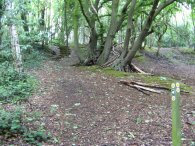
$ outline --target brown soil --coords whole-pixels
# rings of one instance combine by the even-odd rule
[[[145,95],[138,91],[129,87],[121,85],[117,83],[120,79],[109,76],[99,73],[95,73],[88,71],[84,71],[74,66],[70,66],[71,58],[65,58],[57,61],[48,61],[44,63],[41,69],[35,70],[31,70],[30,73],[38,78],[40,82],[39,88],[29,100],[29,104],[23,104],[28,112],[38,111],[43,113],[39,123],[44,123],[46,130],[52,134],[53,140],[44,145],[61,146],[69,146],[73,145],[80,146],[123,146],[171,146],[171,101],[170,96],[168,93],[160,95],[158,94]],[[182,111],[183,143],[186,145],[190,145],[192,140],[195,140],[195,126],[187,123],[191,117],[190,112],[195,111],[195,99],[194,95],[182,95]],[[166,75],[172,75],[172,68],[162,62],[158,62],[150,64],[143,64],[146,70],[150,66],[149,72],[152,68],[155,73],[162,73]],[[184,81],[194,85],[195,85],[195,81],[193,77]],[[17,139],[11,142],[21,145]],[[182,74],[177,78],[183,77]],[[137,64],[141,66],[138,62]]]

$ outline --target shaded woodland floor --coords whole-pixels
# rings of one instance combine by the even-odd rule
[[[36,92],[29,99],[29,104],[24,103],[23,105],[27,112],[40,112],[41,116],[39,123],[33,123],[39,125],[44,123],[46,130],[52,134],[53,138],[52,143],[48,143],[44,145],[69,146],[73,145],[90,146],[96,145],[105,146],[142,146],[171,146],[171,99],[169,93],[161,94],[151,94],[148,96],[136,90],[118,83],[120,78],[111,77],[105,74],[82,70],[78,67],[70,66],[73,62],[72,58],[64,58],[56,61],[52,60],[46,61],[40,69],[34,70],[30,70],[29,74],[36,76],[40,82],[40,85]],[[138,66],[146,71],[159,74],[163,74],[169,76],[174,76],[195,87],[195,71],[194,73],[195,66],[191,67],[185,66],[180,67],[159,59],[153,58],[152,54],[144,54],[148,56],[148,61],[144,63],[139,62],[135,62]],[[187,124],[190,112],[195,111],[195,95],[186,95],[182,95],[182,107],[183,144],[190,145],[193,139],[195,141],[195,125]],[[15,143],[22,146],[22,144],[17,141],[11,141],[7,143]],[[155,59],[154,64],[150,61]]]
[[[143,51],[143,56],[145,56],[145,60],[140,62],[141,61],[134,61],[136,62],[134,63],[147,72],[152,73],[156,75],[163,75],[175,78],[189,85],[194,86],[195,86],[195,59],[193,54],[185,54],[181,52],[177,49],[173,48],[162,48],[158,57],[156,56],[156,52],[151,52]],[[168,56],[168,52],[170,54],[171,51],[172,55]]]

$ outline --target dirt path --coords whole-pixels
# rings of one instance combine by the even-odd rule
[[[171,119],[170,98],[168,94],[160,95],[154,94],[150,96],[144,95],[136,90],[118,84],[119,79],[111,77],[98,73],[93,73],[89,71],[83,71],[75,67],[70,66],[69,62],[71,62],[69,58],[66,58],[59,61],[46,61],[41,69],[32,71],[30,73],[36,76],[40,82],[40,87],[36,93],[31,97],[29,102],[33,105],[29,107],[29,111],[37,111],[42,112],[43,117],[41,119],[40,123],[44,123],[47,130],[51,132],[54,139],[51,145],[62,146],[69,146],[73,145],[90,146],[96,145],[101,146],[113,146],[117,145],[132,146],[155,146],[160,145],[167,146],[171,145]],[[182,100],[183,137],[187,139],[183,142],[190,145],[190,139],[195,139],[194,129],[195,128],[185,123],[188,120],[187,113],[195,110],[195,98],[183,95]]]

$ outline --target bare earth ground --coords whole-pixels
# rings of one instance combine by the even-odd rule
[[[195,86],[195,65],[191,65],[188,63],[191,59],[192,60],[195,62],[195,55],[191,55],[183,54],[176,49],[172,48],[162,48],[160,52],[161,55],[158,57],[156,57],[155,53],[153,53],[143,52],[144,56],[148,57],[147,58],[147,61],[140,62],[136,62],[137,65],[141,68],[147,72],[148,72],[160,75],[170,76],[174,78],[176,78],[183,81],[183,82],[193,86]],[[171,61],[166,58],[163,55],[168,52],[173,52],[174,54],[172,58],[171,57]]]
[[[116,78],[100,73],[94,73],[89,71],[85,71],[73,66],[70,66],[71,58],[65,58],[57,61],[51,60],[44,63],[41,69],[35,70],[31,70],[30,73],[38,78],[40,82],[39,88],[29,100],[30,104],[25,104],[26,111],[33,112],[37,111],[43,113],[39,124],[44,123],[47,131],[50,131],[54,138],[52,143],[48,143],[44,145],[61,146],[96,146],[94,145],[103,146],[171,146],[171,100],[169,94],[151,94],[149,97],[134,89],[116,83],[121,79]],[[181,68],[177,67],[167,67],[170,65],[157,60],[155,63],[147,64],[136,63],[146,70],[151,71],[154,73],[172,76],[176,74],[178,78],[184,78],[186,82],[195,86],[195,74],[194,70],[190,73],[191,67],[185,66]],[[189,114],[191,111],[195,111],[195,95],[182,95],[182,120],[184,144],[189,145],[191,144],[191,140],[195,140],[195,127],[186,123],[189,119]],[[174,72],[185,69],[186,72],[171,74]],[[17,145],[22,145],[21,143]]]

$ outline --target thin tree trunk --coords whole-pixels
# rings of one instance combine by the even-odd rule
[[[40,26],[40,30],[43,34],[45,30],[45,9],[44,5],[41,9],[41,13],[40,16],[41,14],[40,19],[40,23],[39,21]],[[45,44],[45,40],[43,37],[42,42],[42,46],[43,48]]]
[[[19,43],[19,40],[16,27],[12,22],[9,24],[9,28],[11,40],[11,44],[12,52],[14,60],[14,64],[16,71],[20,72],[19,73],[23,72],[23,68],[22,59],[21,51]],[[8,5],[8,9],[11,13],[14,9],[12,2],[9,1]],[[10,19],[12,19],[10,15],[9,18]]]
[[[161,44],[161,38],[159,38],[157,42],[157,46],[158,48],[156,54],[156,56],[159,56],[160,52]]]
[[[2,32],[2,18],[4,14],[5,9],[5,5],[4,0],[1,0],[0,3],[0,47],[2,43],[3,30]]]
[[[193,8],[190,9],[192,9],[191,16],[192,23],[193,27],[193,37],[194,35],[193,40],[193,47],[195,52],[195,26],[194,13]]]
[[[25,32],[29,32],[28,21],[27,22],[27,17],[25,12],[22,12],[21,14],[21,18],[23,21],[23,28]]]
[[[79,47],[79,37],[78,33],[79,29],[79,23],[78,25],[79,19],[79,9],[78,2],[75,2],[74,14],[73,18],[74,30],[74,50],[81,64],[83,61]]]
[[[121,56],[122,58],[126,57],[126,56],[128,52],[129,45],[131,36],[132,36],[132,32],[134,27],[133,22],[133,15],[136,4],[136,0],[133,0],[131,4],[131,6],[128,16],[128,21],[125,39],[124,46],[123,45],[124,51],[123,51]]]
[[[18,35],[17,32],[16,27],[15,25],[11,25],[10,28],[11,45],[14,61],[14,64],[16,71],[20,72],[19,73],[23,72],[23,67],[22,58],[21,51],[19,43]]]
[[[112,50],[113,40],[115,37],[116,31],[118,26],[117,25],[117,20],[118,10],[119,4],[119,0],[113,0],[112,3],[112,11],[110,25],[108,33],[106,39],[103,52],[102,53],[98,59],[98,64],[103,64],[108,60],[111,50]]]
[[[68,48],[69,44],[69,35],[68,22],[67,15],[69,7],[69,2],[68,4],[67,0],[64,0],[65,9],[64,14],[65,23],[65,27],[66,41],[66,45]]]
[[[52,40],[52,28],[51,23],[52,9],[52,0],[47,0],[48,2],[47,18],[47,24],[45,24],[46,26],[45,25],[45,30],[48,32],[50,32],[50,36],[48,33],[48,42],[49,44]]]

